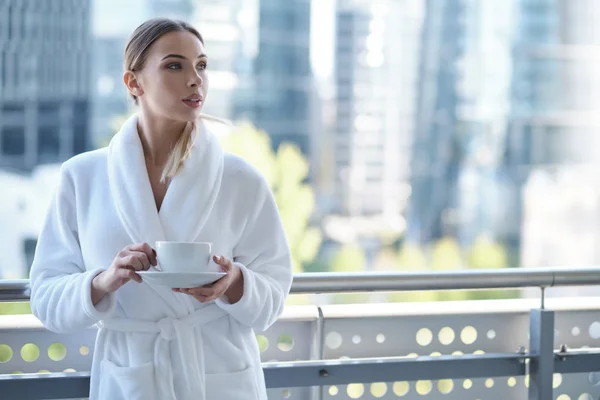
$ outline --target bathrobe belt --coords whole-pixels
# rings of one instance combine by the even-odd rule
[[[195,336],[195,328],[225,316],[226,312],[214,304],[195,311],[179,319],[169,318],[164,318],[156,322],[121,318],[105,320],[100,323],[100,327],[122,332],[159,333],[154,344],[154,362],[155,378],[159,394],[158,398],[166,400],[176,400],[173,375],[172,360],[170,353],[170,341],[176,340],[180,357],[184,365],[182,370],[186,371],[187,378],[185,380],[188,387],[186,392],[190,395],[196,396],[196,398],[205,400],[205,362],[203,352],[204,348],[202,334]]]

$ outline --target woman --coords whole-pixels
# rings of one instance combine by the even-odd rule
[[[254,330],[265,330],[279,317],[292,282],[290,253],[274,199],[264,179],[242,159],[223,152],[200,112],[208,94],[207,62],[202,35],[184,22],[153,18],[136,29],[126,46],[124,83],[140,109],[116,134],[107,148],[78,155],[63,164],[59,186],[40,235],[31,274],[31,304],[33,313],[52,331],[66,333],[99,324],[91,375],[90,399],[132,400],[207,399],[266,399],[266,390]],[[209,287],[174,289],[146,284],[137,273],[156,264],[156,254],[151,245],[160,240],[213,243],[214,261],[228,274]]]

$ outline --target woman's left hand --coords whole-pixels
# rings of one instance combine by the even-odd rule
[[[243,275],[239,268],[229,260],[222,256],[213,256],[213,260],[221,267],[222,271],[228,273],[212,284],[195,288],[175,288],[173,291],[190,295],[202,303],[211,302],[225,295],[227,296],[230,303],[233,304],[240,300],[243,294]]]

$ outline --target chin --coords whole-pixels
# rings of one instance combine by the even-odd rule
[[[197,107],[199,108],[186,110],[183,112],[177,113],[177,115],[175,119],[188,122],[196,121],[200,116],[201,114],[202,107]]]

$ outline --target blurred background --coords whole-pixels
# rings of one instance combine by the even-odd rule
[[[153,16],[178,18],[194,24],[205,37],[210,87],[204,112],[235,122],[235,129],[218,133],[225,148],[248,159],[265,174],[275,194],[293,251],[296,272],[333,272],[447,270],[486,268],[585,267],[598,264],[600,227],[600,0],[0,0],[0,279],[27,278],[40,228],[55,186],[60,163],[78,153],[105,146],[125,118],[135,110],[122,84],[123,52],[128,37],[139,24]],[[450,300],[529,296],[527,291],[418,293],[291,296],[291,303]],[[553,290],[553,295],[596,294],[596,288]],[[15,312],[17,306],[3,305],[1,312]]]

